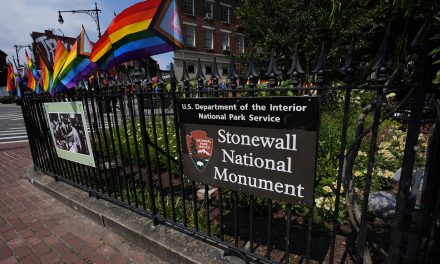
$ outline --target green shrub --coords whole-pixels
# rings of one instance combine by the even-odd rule
[[[15,97],[13,96],[5,96],[0,98],[0,103],[5,104],[10,104],[15,103]]]

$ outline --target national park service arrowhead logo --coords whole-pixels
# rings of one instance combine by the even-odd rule
[[[190,133],[190,135],[186,135],[186,141],[189,155],[194,164],[198,171],[202,172],[207,165],[212,155],[213,147],[213,139],[208,137],[206,132],[201,130],[195,130]]]

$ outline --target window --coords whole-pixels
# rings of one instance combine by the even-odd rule
[[[185,0],[184,4],[185,12],[185,13],[190,15],[194,15],[194,0]]]
[[[187,65],[187,70],[189,74],[194,74],[195,72],[195,66],[190,64],[191,65]]]
[[[211,74],[212,74],[212,67],[210,66],[206,66],[205,69],[205,73],[206,75]]]
[[[222,5],[222,22],[228,24],[230,23],[230,8],[227,6]]]
[[[213,9],[214,3],[209,0],[206,0],[205,3],[205,19],[210,20],[214,19],[213,18]]]
[[[205,49],[213,50],[213,30],[207,29],[205,29],[204,34],[204,45]]]
[[[195,47],[195,26],[185,25],[185,45],[188,47]]]
[[[237,51],[239,54],[243,54],[244,52],[245,45],[244,42],[244,36],[242,35],[237,35]]]
[[[229,67],[224,67],[226,66],[222,67],[222,75],[228,75],[229,73]]]
[[[229,33],[225,32],[221,32],[222,48],[224,50],[228,50],[230,45]]]

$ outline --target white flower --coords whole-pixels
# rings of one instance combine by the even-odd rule
[[[368,156],[366,152],[360,151],[358,152],[358,156],[367,157]]]
[[[387,170],[386,169],[383,173],[383,177],[388,178],[392,178],[394,176],[394,172]]]
[[[331,193],[332,191],[331,187],[327,186],[324,186],[323,189],[324,192],[327,193]]]

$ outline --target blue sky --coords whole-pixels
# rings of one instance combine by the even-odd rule
[[[94,9],[96,1],[100,10],[101,8],[100,18],[101,30],[102,34],[107,28],[114,16],[114,12],[117,14],[126,8],[140,1],[141,0],[54,0],[12,0],[14,1],[0,0],[0,7],[1,12],[0,21],[0,49],[8,54],[8,59],[12,61],[12,57],[15,53],[14,44],[23,45],[31,44],[32,40],[30,36],[32,31],[41,32],[45,30],[53,30],[58,35],[64,34],[65,36],[76,37],[79,33],[83,24],[91,40],[95,42],[98,38],[98,33],[96,29],[96,25],[92,18],[86,14],[79,14],[63,13],[64,24],[58,24],[58,10]],[[161,68],[165,69],[172,59],[172,52],[153,57],[159,63]],[[24,50],[22,49],[19,54],[21,63],[24,61]]]

